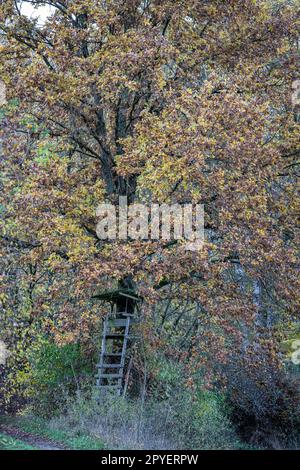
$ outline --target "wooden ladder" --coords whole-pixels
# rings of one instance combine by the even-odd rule
[[[132,319],[133,315],[126,312],[118,312],[117,317],[112,318],[110,314],[105,317],[103,327],[103,331],[101,348],[99,364],[97,364],[98,371],[96,385],[101,392],[106,391],[115,391],[119,396],[121,393],[123,384],[123,380],[127,346]]]

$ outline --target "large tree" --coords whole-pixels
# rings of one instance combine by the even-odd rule
[[[256,331],[255,349],[261,335],[269,347],[280,317],[293,319],[299,306],[296,249],[299,238],[296,216],[299,206],[295,196],[299,151],[299,126],[292,100],[292,85],[297,76],[299,36],[296,1],[242,0],[215,1],[192,0],[98,0],[32,1],[23,3],[53,6],[52,13],[43,24],[22,14],[17,1],[4,0],[0,8],[1,53],[0,74],[6,86],[7,103],[2,116],[1,196],[2,214],[3,306],[17,317],[17,322],[24,322],[21,305],[26,298],[26,321],[31,323],[41,318],[55,332],[58,340],[74,341],[89,333],[99,315],[98,304],[92,297],[99,288],[104,289],[117,282],[128,280],[145,297],[145,325],[154,325],[159,335],[166,317],[173,323],[171,331],[192,337],[191,352],[197,363],[203,351],[214,351],[222,360],[227,338],[235,337],[244,348],[251,342],[251,332]],[[205,205],[206,243],[201,251],[187,252],[184,243],[167,244],[161,241],[100,241],[95,234],[97,205],[105,199],[117,204],[119,195],[128,195],[129,201],[174,202],[197,202]],[[185,301],[193,305],[193,321],[179,322],[184,313],[168,316],[169,302],[175,302],[175,311]],[[166,303],[165,313],[150,317],[153,305],[163,299]]]

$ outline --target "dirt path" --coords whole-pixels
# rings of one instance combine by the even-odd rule
[[[66,448],[60,444],[47,439],[42,438],[13,427],[4,425],[0,425],[0,431],[10,436],[20,440],[32,446],[39,450],[65,450]]]

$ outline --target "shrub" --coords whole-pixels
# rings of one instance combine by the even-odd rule
[[[67,413],[52,420],[52,424],[58,427],[71,428],[79,433],[90,433],[106,442],[109,448],[122,449],[227,449],[240,448],[241,445],[230,421],[226,414],[224,398],[211,392],[199,392],[195,394],[190,390],[182,386],[180,394],[177,389],[163,400],[148,398],[145,402],[141,399],[134,400],[109,394],[99,396],[95,395],[91,398],[82,394],[74,399],[70,399],[67,408]]]
[[[66,404],[68,397],[80,392],[83,387],[92,381],[93,374],[94,370],[92,361],[84,356],[79,344],[69,344],[60,347],[49,341],[44,341],[39,347],[30,351],[29,357],[29,361],[31,368],[26,380],[28,393],[32,407],[34,412],[41,416],[48,417],[52,415],[56,412],[61,412]]]
[[[299,387],[299,379],[289,374],[282,368],[277,367],[268,360],[258,360],[254,355],[252,367],[249,367],[249,359],[234,356],[226,368],[228,398],[232,409],[232,419],[236,424],[243,439],[260,446],[268,448],[289,447],[289,442],[295,442],[298,438],[300,404]]]

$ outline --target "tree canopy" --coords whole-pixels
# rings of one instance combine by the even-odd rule
[[[297,247],[299,240],[297,185],[299,158],[299,127],[298,110],[292,102],[293,83],[299,76],[299,21],[296,1],[218,0],[211,1],[195,0],[92,0],[32,1],[27,3],[53,6],[52,14],[42,24],[21,14],[17,1],[5,0],[0,5],[0,76],[6,87],[6,102],[1,111],[1,291],[3,325],[18,325],[8,336],[23,328],[36,325],[53,334],[59,343],[89,340],[100,318],[106,311],[94,297],[95,292],[112,288],[126,276],[144,300],[144,333],[153,348],[162,344],[161,325],[168,319],[168,328],[189,340],[184,352],[197,367],[212,353],[215,361],[223,361],[232,342],[251,351],[262,348],[277,362],[278,339],[287,326],[293,324],[299,304],[299,291]],[[199,252],[187,252],[182,244],[148,240],[100,241],[96,234],[96,208],[99,203],[108,200],[116,204],[120,195],[127,195],[130,202],[145,200],[160,203],[204,203],[206,242]],[[169,303],[177,309],[184,305],[192,306],[192,321],[184,314],[184,324],[177,314],[154,314],[155,306]],[[177,343],[166,347],[169,354],[183,354]]]

